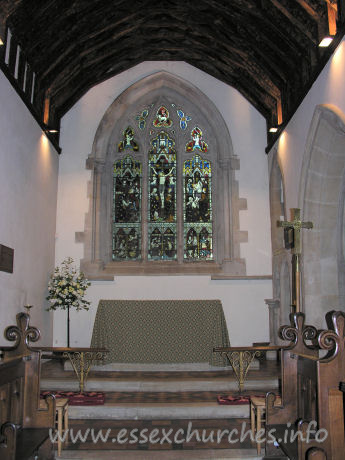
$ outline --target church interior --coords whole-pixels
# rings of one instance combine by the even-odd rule
[[[0,0],[0,194],[1,198],[0,241],[0,447],[6,459],[43,458],[196,459],[255,458],[338,460],[344,459],[345,310],[345,0],[206,0],[164,3],[152,1]],[[322,443],[315,435],[310,445],[298,439],[262,443],[247,439],[242,443],[200,441],[146,442],[73,442],[37,444],[30,454],[17,446],[30,444],[40,429],[55,425],[55,413],[77,429],[147,430],[189,431],[189,421],[198,430],[237,430],[244,421],[256,432],[298,423],[298,430],[308,435],[307,420],[329,434]],[[65,263],[79,274],[76,301],[67,305],[51,289],[55,271]],[[103,402],[76,404],[71,400],[48,396],[55,391],[99,395]],[[83,367],[84,358],[93,363],[89,374]],[[38,398],[45,391],[46,407]]]

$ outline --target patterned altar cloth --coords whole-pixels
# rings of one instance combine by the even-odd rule
[[[219,353],[213,353],[213,347],[226,347],[230,346],[227,327],[222,306],[220,300],[100,300],[96,315],[91,343],[91,347],[105,348],[109,350],[103,363],[191,363],[206,362],[214,366],[225,366],[225,362]]]

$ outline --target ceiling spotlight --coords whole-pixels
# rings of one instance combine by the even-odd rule
[[[278,128],[276,127],[271,127],[269,130],[270,133],[276,133],[278,130]]]
[[[333,41],[333,37],[331,36],[327,36],[326,38],[325,36],[319,44],[319,47],[328,47],[331,43]]]
[[[57,129],[53,128],[46,124],[44,124],[45,128],[44,130],[46,133],[55,134],[59,132]]]
[[[0,46],[4,45],[4,43],[0,37]]]

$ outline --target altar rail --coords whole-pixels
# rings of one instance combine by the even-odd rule
[[[234,372],[237,378],[239,394],[243,391],[246,377],[251,365],[255,358],[261,359],[267,352],[273,351],[277,353],[283,348],[281,346],[257,345],[255,346],[249,346],[227,347],[215,347],[213,351],[222,355],[226,357]]]
[[[37,341],[40,336],[38,329],[29,326],[29,315],[25,313],[18,313],[17,318],[17,325],[6,328],[5,333],[6,340],[15,341],[14,347],[0,347],[2,354],[2,359],[0,363],[0,456],[2,460],[23,460],[33,458],[48,460],[53,459],[52,446],[49,436],[49,428],[54,428],[55,418],[55,401],[52,396],[47,398],[45,408],[40,409],[40,352],[31,349],[29,343]]]
[[[338,311],[332,311],[326,314],[326,319],[329,330],[317,331],[315,327],[305,325],[305,316],[302,312],[290,315],[291,324],[280,329],[281,339],[290,341],[290,347],[281,350],[282,380],[282,386],[281,405],[275,404],[276,395],[269,392],[266,398],[266,439],[271,439],[272,435],[285,454],[292,460],[304,460],[308,459],[321,460],[343,460],[345,451],[343,394],[340,390],[340,384],[345,378],[345,362],[344,339],[345,313]],[[273,457],[277,454],[273,443],[269,441],[266,445],[266,458]]]

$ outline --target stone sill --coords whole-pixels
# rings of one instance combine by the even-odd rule
[[[273,280],[272,275],[245,275],[234,276],[230,275],[231,276],[225,275],[212,275],[210,280]]]
[[[173,261],[169,262],[163,261],[151,261],[153,262],[141,261],[122,263],[112,262],[105,264],[100,261],[91,262],[84,260],[81,261],[81,270],[89,280],[104,280],[113,281],[115,276],[209,276],[213,279],[251,279],[245,275],[245,262],[241,259],[235,259],[233,260],[225,260],[222,265],[214,261],[206,261],[195,263],[181,263]]]

